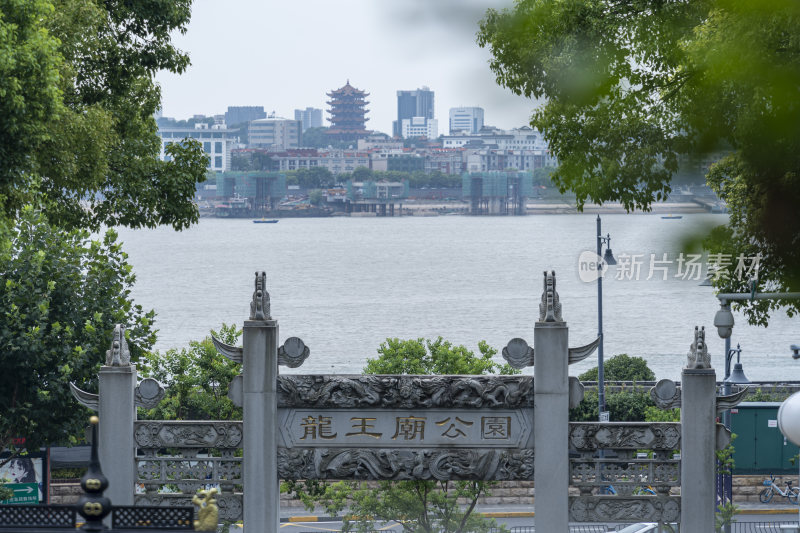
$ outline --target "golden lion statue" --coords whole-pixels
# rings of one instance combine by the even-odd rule
[[[192,499],[192,503],[198,507],[198,514],[199,520],[194,520],[194,531],[216,531],[218,526],[218,509],[214,496],[218,492],[216,488],[208,490],[200,490]]]

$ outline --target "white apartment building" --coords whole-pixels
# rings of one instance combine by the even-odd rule
[[[271,115],[266,118],[250,121],[248,128],[249,146],[252,147],[273,149],[278,151],[293,148],[300,148],[302,140],[302,122],[299,120],[288,119]]]
[[[161,140],[160,160],[169,161],[170,159],[165,150],[167,146],[175,142],[179,142],[189,137],[200,142],[205,152],[209,157],[209,170],[220,172],[230,170],[230,151],[237,139],[224,124],[217,124],[210,126],[205,123],[198,123],[191,127],[159,128],[158,133]]]
[[[434,139],[438,138],[438,120],[424,117],[413,117],[409,119],[403,119],[401,122],[401,134],[403,138],[407,138],[424,137],[428,139]]]
[[[492,149],[481,149],[477,150],[469,150],[466,159],[466,172],[502,171],[512,169],[523,171],[532,171],[538,168],[557,166],[557,160],[551,156],[548,150],[514,150]]]
[[[335,175],[345,172],[351,172],[359,167],[370,168],[370,158],[368,153],[350,150],[327,150],[302,149],[298,150],[291,150],[273,155],[272,159],[277,162],[279,171],[286,171],[319,167],[325,167]]]
[[[488,148],[495,148],[503,150],[548,150],[548,146],[540,132],[535,129],[526,126],[521,128],[506,130],[499,133],[493,131],[486,134],[479,133],[475,134],[456,134],[443,137],[443,148],[458,148],[468,146],[482,146]]]
[[[484,110],[480,107],[458,107],[449,109],[449,133],[452,135],[460,133],[475,134],[479,132],[484,127]]]

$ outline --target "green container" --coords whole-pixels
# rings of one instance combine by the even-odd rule
[[[781,403],[777,402],[745,402],[731,410],[731,431],[738,436],[733,443],[735,450],[733,457],[735,464],[733,474],[759,474],[798,475],[798,463],[793,464],[788,461],[798,455],[798,447],[784,438],[777,425],[777,413]]]

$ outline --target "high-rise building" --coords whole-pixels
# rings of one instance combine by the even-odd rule
[[[397,91],[397,120],[393,122],[393,135],[396,137],[402,137],[402,127],[404,119],[411,119],[415,117],[422,117],[426,119],[434,119],[434,91],[430,90],[426,85],[421,88],[416,90],[401,90]]]
[[[449,131],[451,135],[458,133],[465,132],[471,134],[475,134],[479,132],[484,125],[484,110],[480,107],[458,107],[449,109]]]
[[[267,115],[263,106],[229,106],[225,114],[225,123],[230,126],[236,125],[255,120],[266,118]]]
[[[368,111],[365,106],[370,102],[364,100],[369,94],[350,85],[348,80],[345,86],[327,93],[330,100],[328,101],[331,126],[327,134],[340,141],[355,141],[372,133],[364,128],[368,118],[364,117]]]
[[[308,128],[315,127],[313,128],[322,127],[322,110],[317,108],[308,107],[304,109],[295,109],[294,114],[294,119],[302,122],[302,131],[305,132]]]

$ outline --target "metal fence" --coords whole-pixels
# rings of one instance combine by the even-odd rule
[[[782,526],[796,526],[799,524],[796,522],[734,522],[731,526],[731,533],[785,533],[786,529],[781,529]]]

